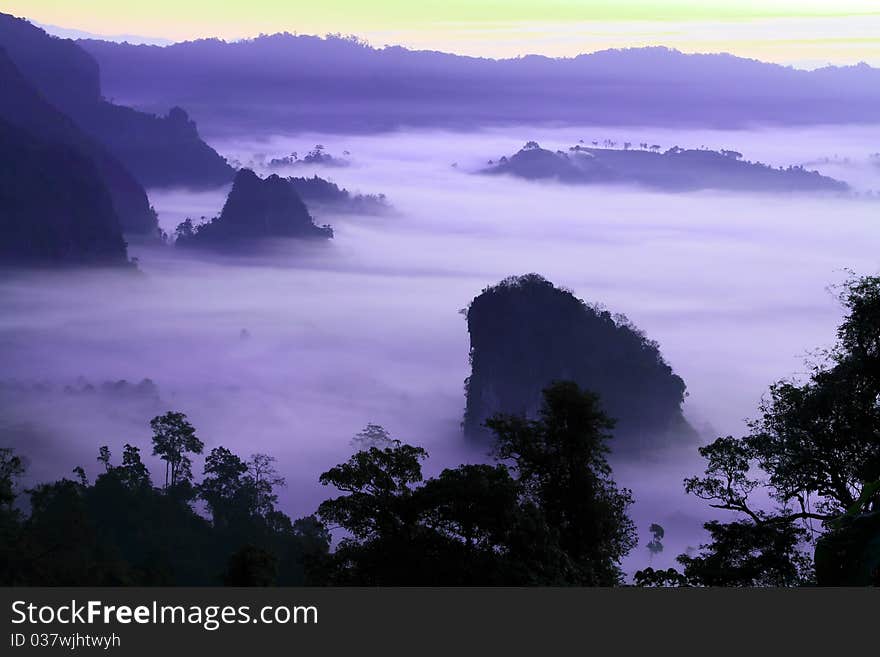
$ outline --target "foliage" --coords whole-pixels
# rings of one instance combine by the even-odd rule
[[[284,482],[275,474],[272,457],[257,454],[245,461],[223,447],[214,448],[206,459],[204,480],[190,486],[190,467],[178,459],[176,484],[172,484],[171,463],[198,439],[182,413],[169,412],[153,421],[169,474],[169,486],[155,488],[137,447],[125,444],[120,465],[114,464],[110,447],[100,447],[98,459],[101,471],[91,485],[83,467],[75,468],[76,480],[63,479],[29,489],[30,512],[25,516],[14,507],[17,496],[16,478],[23,474],[24,464],[10,450],[0,450],[0,492],[4,493],[0,507],[0,580],[3,585],[221,585],[300,585],[306,583],[306,565],[321,561],[329,550],[330,534],[313,516],[294,521],[275,508],[275,488]],[[209,518],[198,514],[189,503],[194,494],[208,505]]]
[[[847,313],[837,331],[837,342],[813,367],[806,382],[780,381],[772,386],[745,438],[723,437],[699,449],[707,464],[705,474],[685,479],[685,490],[709,502],[711,507],[736,512],[740,518],[726,524],[715,520],[704,525],[712,539],[695,558],[684,554],[678,558],[690,583],[714,586],[792,586],[813,582],[813,564],[806,551],[807,540],[815,541],[815,568],[818,584],[870,584],[880,563],[880,533],[875,517],[880,508],[880,283],[880,276],[851,277],[840,287],[840,300]],[[754,502],[759,493],[774,505],[771,509]]]
[[[150,423],[153,434],[153,455],[157,455],[166,462],[165,487],[177,488],[188,485],[191,481],[192,477],[190,453],[201,454],[204,446],[200,439],[195,435],[195,430],[183,413],[169,411],[164,415],[153,418]]]
[[[634,584],[639,587],[650,587],[654,588],[671,587],[679,587],[688,586],[687,578],[680,573],[674,568],[670,568],[665,570],[649,567],[635,573],[634,578]]]
[[[495,432],[498,458],[511,463],[525,494],[544,514],[549,525],[558,531],[561,549],[570,557],[576,568],[578,583],[586,585],[608,585],[616,583],[621,575],[617,564],[636,544],[635,527],[625,513],[632,502],[631,491],[618,489],[611,478],[611,469],[606,460],[608,432],[615,425],[601,409],[597,395],[583,391],[573,382],[559,382],[546,389],[538,420],[529,420],[519,417],[496,417],[486,423]]]
[[[324,501],[317,511],[323,522],[344,530],[344,536],[325,568],[329,583],[366,585],[461,584],[613,584],[620,580],[619,561],[635,544],[634,530],[625,512],[632,499],[628,491],[615,488],[605,456],[606,431],[612,424],[598,408],[596,398],[568,382],[548,387],[540,421],[500,416],[489,422],[498,439],[497,464],[470,464],[444,470],[440,475],[423,482],[421,462],[427,455],[423,449],[396,442],[383,448],[371,446],[320,476],[321,484],[332,485],[344,495]]]
[[[356,434],[353,438],[351,442],[352,447],[357,451],[363,451],[373,447],[381,449],[394,446],[394,440],[386,429],[380,425],[372,423],[368,423],[365,428]]]
[[[701,554],[693,557],[684,554],[677,557],[684,569],[684,575],[690,584],[702,586],[738,586],[743,587],[770,586],[774,587],[803,585],[812,582],[812,559],[800,548],[807,537],[807,531],[799,525],[789,522],[755,522],[750,519],[725,523],[714,521],[708,522],[705,526],[711,537],[711,543],[701,546]]]
[[[663,527],[656,523],[652,523],[649,528],[649,530],[652,535],[652,539],[646,546],[652,557],[662,552],[664,548],[662,541],[665,535],[665,531]]]

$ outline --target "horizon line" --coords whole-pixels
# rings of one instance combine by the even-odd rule
[[[766,65],[805,71],[833,68],[840,69],[863,67],[880,70],[880,66],[874,66],[863,59],[849,64],[828,62],[818,63],[812,66],[800,66],[795,63],[782,63],[722,50],[700,50],[690,51],[660,43],[632,46],[605,47],[592,50],[585,50],[573,55],[550,55],[538,52],[509,56],[476,55],[441,49],[409,46],[400,43],[375,45],[369,39],[354,33],[329,32],[322,34],[283,30],[233,38],[217,36],[202,36],[178,40],[135,34],[103,34],[72,27],[67,27],[43,23],[25,16],[16,16],[55,37],[75,41],[91,40],[133,46],[145,46],[162,48],[208,41],[232,45],[276,37],[313,38],[325,41],[336,39],[349,41],[376,51],[400,49],[416,53],[434,53],[454,57],[501,62],[532,58],[540,58],[556,61],[569,61],[602,53],[658,49],[685,56],[725,56]]]

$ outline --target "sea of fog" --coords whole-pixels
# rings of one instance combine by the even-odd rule
[[[880,190],[880,165],[869,156],[880,149],[880,126],[685,133],[652,129],[514,127],[474,133],[404,132],[366,136],[304,134],[214,142],[219,153],[266,172],[259,163],[321,144],[335,156],[349,150],[350,167],[294,167],[279,172],[290,175],[322,175],[353,191],[386,194],[394,210],[380,217],[315,213],[319,223],[332,223],[336,237],[328,244],[279,244],[270,256],[239,258],[195,256],[166,247],[131,245],[142,274],[15,273],[0,280],[0,382],[0,442],[14,446],[30,458],[30,481],[63,476],[80,463],[94,477],[98,445],[108,444],[118,457],[125,442],[140,446],[151,464],[148,419],[171,408],[188,414],[208,449],[221,444],[243,455],[270,452],[289,485],[280,493],[282,508],[295,517],[312,512],[332,492],[316,483],[319,473],[351,454],[350,438],[368,422],[383,424],[396,438],[425,446],[431,455],[425,472],[485,458],[489,446],[466,444],[460,434],[464,380],[468,373],[468,337],[461,309],[484,288],[509,275],[537,272],[584,299],[625,315],[660,344],[665,358],[687,383],[686,415],[707,441],[716,435],[741,433],[771,381],[803,374],[808,354],[831,343],[841,311],[830,286],[846,278],[845,268],[864,274],[878,270],[880,199],[795,197],[706,192],[676,195],[623,187],[579,187],[470,174],[492,159],[515,152],[528,138],[552,148],[565,148],[581,139],[735,149],[750,159],[777,165],[804,163],[851,183],[858,191]],[[666,528],[665,550],[651,565],[670,566],[677,554],[702,542],[701,522],[712,515],[703,503],[683,494],[681,478],[701,470],[695,447],[614,463],[616,480],[633,490],[641,543],[625,564],[630,570],[648,564],[648,525],[656,521]],[[215,216],[228,189],[207,192],[149,190],[162,225],[169,233],[183,217]],[[100,391],[104,380],[155,381],[159,398]]]

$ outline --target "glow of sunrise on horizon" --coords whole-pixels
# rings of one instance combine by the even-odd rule
[[[79,30],[102,36],[134,35],[178,41],[212,36],[231,40],[284,31],[305,34],[345,33],[360,36],[375,46],[395,45],[490,57],[508,57],[532,54],[567,56],[609,48],[662,45],[688,52],[730,52],[737,55],[806,67],[865,62],[880,66],[880,4],[875,0],[633,0],[425,0],[417,3],[406,0],[325,0],[319,3],[272,0],[223,1],[209,0],[158,0],[120,3],[114,0],[4,0],[2,10],[51,26],[50,31],[65,35],[54,27]]]

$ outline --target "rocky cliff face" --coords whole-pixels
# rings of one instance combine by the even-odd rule
[[[194,227],[185,223],[178,228],[178,244],[182,246],[206,246],[233,249],[254,241],[275,238],[311,238],[326,239],[332,237],[332,229],[328,226],[316,226],[304,203],[290,182],[276,175],[261,179],[250,169],[242,169],[238,173],[220,216],[205,225]]]
[[[466,435],[479,438],[487,435],[482,423],[497,412],[535,417],[541,403],[541,391],[553,381],[570,380],[599,395],[606,413],[617,420],[613,449],[617,451],[647,448],[694,437],[694,431],[683,418],[681,407],[685,392],[685,383],[663,359],[656,344],[649,340],[635,327],[603,310],[595,309],[536,274],[510,278],[485,290],[474,299],[466,311],[470,341],[471,374],[466,383],[466,408],[463,425]]]

